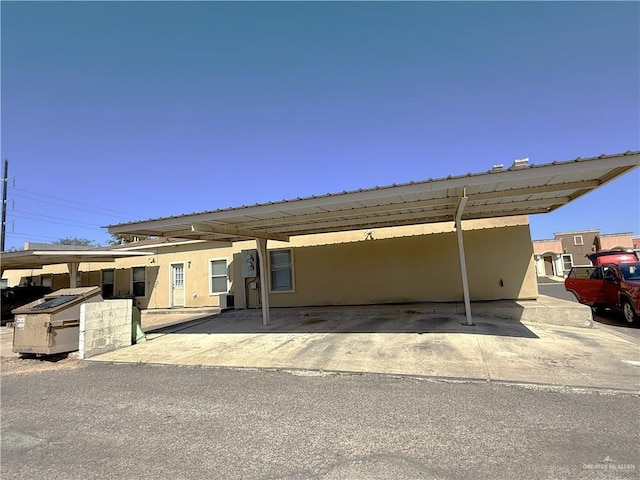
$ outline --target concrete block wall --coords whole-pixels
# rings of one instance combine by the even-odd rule
[[[80,318],[79,347],[79,357],[83,359],[131,345],[132,315],[132,300],[109,300],[102,302],[86,303],[81,306]]]

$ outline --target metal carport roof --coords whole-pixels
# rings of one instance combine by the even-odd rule
[[[236,241],[252,238],[260,238],[286,241],[291,236],[358,229],[451,221],[455,220],[460,197],[467,196],[467,203],[460,220],[544,213],[553,211],[638,166],[640,154],[638,151],[539,165],[528,165],[526,160],[517,160],[507,170],[497,166],[487,172],[382,187],[232,208],[139,221],[108,226],[109,233],[211,240]]]
[[[47,248],[39,248],[7,252],[3,252],[0,259],[2,273],[6,270],[27,269],[39,269],[46,265],[67,264],[70,275],[70,287],[75,287],[76,275],[80,263],[87,262],[113,262],[119,258],[152,255],[154,252],[127,251],[107,249],[98,249],[96,248],[86,249],[76,246],[70,246],[66,248],[59,246]]]
[[[456,225],[466,312],[468,324],[472,324],[461,220],[548,213],[568,203],[637,167],[640,162],[640,152],[636,151],[539,165],[529,165],[528,159],[517,160],[507,169],[497,164],[488,172],[386,186],[347,192],[189,214],[108,226],[109,233],[224,241],[238,241],[252,238],[257,240],[262,285],[266,285],[266,256],[268,239],[286,241],[292,236],[359,229],[454,221]],[[269,313],[267,288],[261,289],[264,325],[268,323]]]
[[[29,269],[37,269],[47,265],[89,262],[112,262],[119,258],[150,255],[154,252],[114,251],[105,250],[103,251],[68,251],[46,250],[23,250],[23,251],[2,252],[2,270]]]

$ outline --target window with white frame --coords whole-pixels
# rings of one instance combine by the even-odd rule
[[[113,268],[109,270],[102,270],[101,280],[102,296],[104,298],[111,298],[114,294],[114,279],[115,277]]]
[[[214,259],[210,261],[210,293],[212,294],[228,292],[228,276],[227,259]]]
[[[563,254],[562,256],[563,270],[566,271],[570,270],[573,266],[572,255],[570,254]]]
[[[582,235],[577,235],[575,236],[574,237],[574,245],[579,246],[584,245],[584,243]]]
[[[269,252],[270,266],[270,271],[271,291],[293,291],[293,274],[292,249],[287,249],[285,250],[273,250]]]
[[[132,267],[132,292],[134,296],[139,297],[144,297],[146,293],[145,289],[146,279],[146,267]]]

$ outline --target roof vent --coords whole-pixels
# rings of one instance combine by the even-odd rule
[[[499,172],[503,170],[503,164],[497,164],[492,167],[491,172]]]
[[[515,159],[510,169],[518,169],[527,167],[528,162],[530,158],[524,158],[520,159]]]

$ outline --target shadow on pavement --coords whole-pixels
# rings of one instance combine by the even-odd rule
[[[147,331],[147,333],[216,334],[279,333],[415,333],[419,334],[442,333],[457,333],[527,338],[539,338],[531,330],[521,323],[507,320],[475,319],[473,327],[466,324],[464,315],[442,312],[430,314],[410,311],[372,313],[347,311],[342,312],[321,312],[315,313],[305,310],[273,309],[270,326],[263,326],[261,314],[249,310],[225,312],[216,316],[204,318]]]
[[[69,357],[69,352],[64,353],[45,355],[41,354],[21,353],[19,354],[19,358],[24,359],[40,360],[41,362],[56,363]]]
[[[619,327],[623,327],[627,328],[636,329],[640,327],[638,322],[631,324],[626,321],[622,313],[618,311],[607,309],[593,314],[593,320],[599,323]]]

